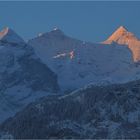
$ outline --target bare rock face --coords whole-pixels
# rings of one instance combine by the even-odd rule
[[[107,39],[107,40],[102,43],[108,44],[112,44],[110,43],[115,42],[122,45],[127,45],[132,52],[134,61],[136,62],[140,61],[140,40],[132,33],[128,31],[125,27],[121,26]]]

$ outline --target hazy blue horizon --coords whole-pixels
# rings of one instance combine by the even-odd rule
[[[136,36],[140,38],[140,32],[139,28],[140,24],[140,20],[139,16],[140,10],[140,2],[138,1],[132,2],[134,1],[122,1],[124,2],[119,1],[115,2],[111,1],[105,2],[87,1],[89,2],[83,1],[68,1],[70,2],[62,1],[64,2],[52,1],[53,2],[45,1],[40,2],[38,1],[34,1],[26,2],[28,1],[20,2],[4,2],[0,1],[0,29],[7,26],[13,29],[22,37],[26,40],[33,38],[40,32],[47,32],[51,30],[56,26],[60,28],[66,34],[75,38],[82,40],[94,42],[100,42],[106,39],[114,31],[121,25],[125,26],[129,31],[133,32]]]

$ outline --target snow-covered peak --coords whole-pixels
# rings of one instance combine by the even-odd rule
[[[60,29],[58,27],[54,27],[53,30],[55,31]]]
[[[10,28],[6,27],[0,32],[0,38],[3,38],[7,33],[9,29]]]
[[[120,26],[109,38],[110,39],[114,39],[119,37],[127,33],[128,31],[124,26]]]
[[[122,26],[121,26],[116,30],[122,32],[126,32],[127,31],[126,27]]]
[[[121,26],[107,39],[107,40],[102,43],[106,44],[110,44],[114,42],[115,42],[122,45],[127,45],[132,52],[134,61],[140,61],[140,40],[132,33],[128,31],[125,27]]]
[[[134,38],[136,37],[132,34],[134,33],[127,32],[129,31],[123,26],[120,26],[108,39],[103,43],[107,43],[118,42],[123,36],[123,41],[125,36],[125,40],[129,38],[129,39]]]
[[[64,32],[60,29],[58,27],[54,27],[52,31],[48,33],[50,33],[56,35],[64,35]]]
[[[0,40],[6,42],[10,43],[14,43],[18,44],[21,43],[25,43],[23,39],[14,31],[10,28],[8,27],[4,28],[0,33]]]
[[[57,27],[54,27],[51,31],[43,33],[39,33],[38,36],[34,39],[38,39],[43,41],[47,39],[58,39],[66,37],[66,36],[62,30]]]

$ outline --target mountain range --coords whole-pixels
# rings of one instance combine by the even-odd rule
[[[59,28],[55,29],[50,32],[42,34],[28,41],[28,44],[32,46],[37,54],[43,62],[49,66],[58,76],[58,82],[62,90],[67,90],[80,88],[87,84],[93,83],[94,84],[121,83],[136,79],[136,78],[140,77],[139,72],[139,66],[135,64],[139,62],[134,60],[136,56],[133,54],[138,54],[140,46],[137,46],[137,39],[134,44],[134,36],[130,37],[131,32],[130,34],[124,27],[120,26],[111,37],[102,43],[94,43],[77,40],[70,37],[64,34]],[[134,46],[130,47],[126,43],[128,34],[129,36],[129,43],[133,42]],[[120,43],[121,39],[123,42]]]
[[[130,32],[124,27],[120,26],[108,39],[100,43],[95,43],[83,41],[67,36],[58,27],[49,32],[40,34],[36,37],[26,42],[14,31],[12,29],[5,27],[0,33],[0,107],[0,138],[11,138],[26,139],[55,138],[122,138],[140,138],[139,132],[140,128],[139,120],[140,116],[139,103],[139,91],[140,67],[139,63],[140,59],[140,41],[134,34]]]

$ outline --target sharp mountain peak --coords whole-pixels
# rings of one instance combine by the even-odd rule
[[[115,31],[122,32],[126,32],[129,31],[125,28],[127,27],[121,26]]]
[[[138,41],[138,39],[133,33],[128,31],[124,26],[119,26],[121,27],[117,28],[118,29],[114,31],[116,32],[113,32],[111,36],[105,41],[102,43],[109,44],[113,42],[116,42],[120,44],[128,44],[125,42],[129,42],[130,40],[134,40]],[[121,43],[124,42],[126,43]]]
[[[43,33],[39,33],[37,37],[43,37],[41,36],[46,37],[50,36],[53,37],[58,37],[65,36],[64,32],[59,28],[58,27],[54,27],[51,31]]]
[[[7,27],[3,28],[3,29],[0,33],[0,39],[1,41],[5,41],[11,43],[25,43],[23,39],[12,29],[8,27]]]
[[[56,27],[54,27],[52,31],[49,32],[51,33],[60,35],[64,35],[64,33],[60,28]]]
[[[10,30],[10,28],[9,27],[5,27],[5,29],[4,27],[0,33],[0,38],[3,38]]]
[[[133,33],[128,31],[124,26],[120,26],[108,39],[103,42],[105,44],[110,44],[114,42],[116,42],[118,44],[123,45],[127,45],[130,50],[132,51],[133,57],[133,58],[135,62],[140,61],[140,41]]]

